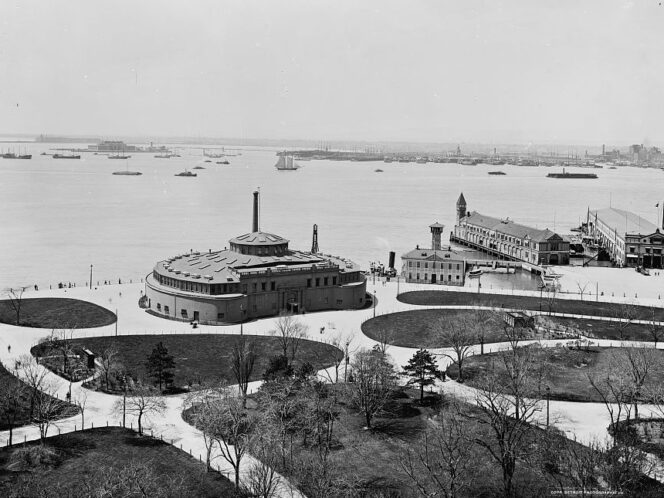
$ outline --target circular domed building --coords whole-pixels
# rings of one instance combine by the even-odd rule
[[[175,256],[156,264],[152,273],[146,277],[145,304],[150,312],[166,318],[215,324],[236,323],[253,318],[277,315],[282,312],[301,313],[312,311],[361,308],[365,305],[366,280],[358,265],[344,258],[289,249],[289,241],[280,236],[259,230],[259,192],[254,192],[253,231],[229,240],[230,248],[206,253],[196,252]]]

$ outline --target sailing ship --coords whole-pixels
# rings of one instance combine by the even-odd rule
[[[275,166],[277,170],[281,170],[292,171],[299,169],[300,167],[294,160],[293,156],[289,156],[281,155],[276,165]]]

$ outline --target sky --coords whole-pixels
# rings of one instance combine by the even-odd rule
[[[664,8],[659,1],[567,0],[542,1],[350,0],[181,1],[1,0],[0,5],[0,133],[168,136],[380,141],[521,143],[664,144]]]

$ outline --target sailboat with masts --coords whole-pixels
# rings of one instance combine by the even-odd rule
[[[280,155],[277,163],[275,166],[277,170],[284,171],[293,171],[299,169],[300,165],[295,162],[292,155],[287,156],[285,155]]]

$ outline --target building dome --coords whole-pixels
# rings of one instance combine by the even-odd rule
[[[265,232],[257,231],[237,236],[229,241],[230,249],[235,252],[242,254],[258,255],[265,256],[280,256],[285,254],[288,250],[288,245],[289,241],[281,236]]]

